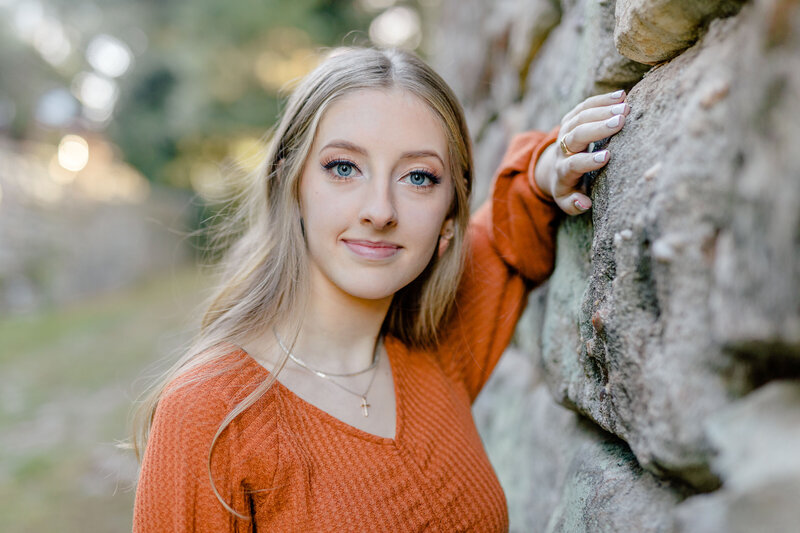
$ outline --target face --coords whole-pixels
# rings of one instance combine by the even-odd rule
[[[446,219],[454,197],[453,183],[448,168],[446,135],[434,112],[417,96],[399,89],[386,90],[362,89],[332,101],[320,121],[314,142],[304,167],[300,185],[301,207],[309,253],[312,291],[337,291],[358,299],[385,300],[419,276],[435,253],[439,235],[453,224]]]

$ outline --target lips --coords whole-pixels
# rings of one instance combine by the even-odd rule
[[[393,243],[384,241],[354,240],[347,239],[343,241],[350,251],[362,258],[375,260],[382,259],[386,259],[396,255],[401,247]]]

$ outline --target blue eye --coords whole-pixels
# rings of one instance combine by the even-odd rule
[[[407,182],[413,186],[419,188],[427,189],[440,183],[440,178],[427,171],[417,170],[409,173],[406,178]]]
[[[411,184],[416,186],[420,186],[424,185],[429,178],[428,176],[419,172],[412,172],[409,176],[409,180]]]
[[[353,166],[348,163],[337,163],[334,168],[337,175],[341,177],[348,177],[352,174],[353,170]]]
[[[323,165],[323,167],[330,172],[334,178],[348,178],[352,176],[357,167],[352,162],[345,160],[333,160]]]

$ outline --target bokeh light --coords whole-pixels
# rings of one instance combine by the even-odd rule
[[[255,75],[265,89],[274,91],[285,89],[288,84],[300,78],[312,69],[317,64],[318,59],[312,50],[294,50],[287,56],[273,50],[265,50],[258,57],[254,66]]]
[[[45,60],[54,65],[61,65],[66,61],[72,50],[72,45],[64,27],[56,18],[46,17],[41,20],[35,29],[33,35],[33,44],[35,48]]]
[[[66,88],[57,88],[49,91],[40,97],[36,105],[35,112],[35,119],[41,124],[46,126],[55,128],[67,126],[76,117],[79,112],[79,104]]]
[[[405,6],[399,6],[388,9],[376,17],[369,26],[369,38],[376,44],[383,47],[399,47],[411,49],[415,49],[419,46],[422,36],[420,17],[415,10]]]
[[[119,94],[118,86],[115,81],[104,76],[93,72],[81,72],[73,79],[73,92],[84,105],[84,116],[96,122],[103,122],[108,120],[111,116]]]
[[[58,161],[61,166],[67,170],[77,172],[85,168],[89,160],[89,146],[87,141],[81,136],[69,134],[63,137],[58,148]]]
[[[101,34],[94,37],[87,46],[86,53],[86,58],[90,65],[100,73],[110,78],[116,78],[126,73],[130,67],[133,59],[131,50],[124,42],[112,36],[105,34]]]
[[[227,191],[220,169],[217,165],[209,162],[196,162],[191,165],[190,174],[190,180],[192,188],[205,200],[213,203],[221,201]]]
[[[259,138],[248,136],[244,136],[234,140],[230,145],[229,156],[236,164],[240,168],[246,172],[251,172],[256,170],[263,161],[266,148],[265,144]]]
[[[13,27],[20,38],[31,43],[36,30],[40,25],[45,16],[44,8],[40,2],[33,0],[26,0],[17,4],[13,19]]]

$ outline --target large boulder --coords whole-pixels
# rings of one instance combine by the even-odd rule
[[[641,63],[654,64],[670,59],[695,43],[710,21],[718,17],[730,16],[738,11],[744,0],[617,0],[615,8],[616,23],[614,38],[618,50],[625,56]]]

